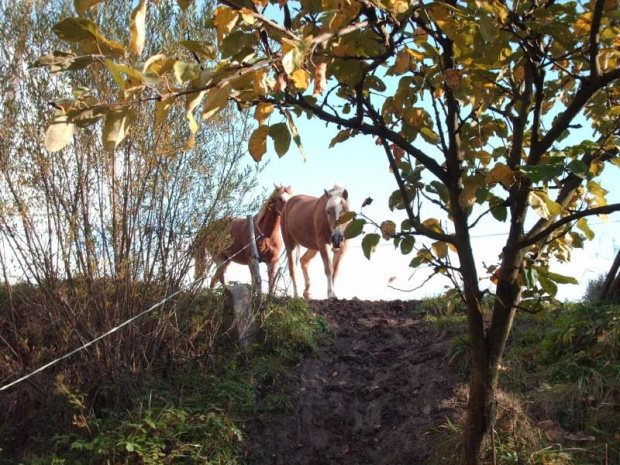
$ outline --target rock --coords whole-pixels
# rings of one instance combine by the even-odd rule
[[[234,285],[226,288],[226,304],[224,310],[224,327],[232,342],[244,348],[248,348],[255,343],[258,336],[259,329],[252,304],[252,293],[250,288],[245,285]]]

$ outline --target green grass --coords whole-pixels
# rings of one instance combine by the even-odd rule
[[[289,396],[277,388],[294,367],[331,337],[326,322],[309,311],[305,302],[298,300],[285,300],[269,303],[266,310],[267,317],[260,340],[248,350],[232,350],[230,345],[217,346],[218,335],[200,335],[193,342],[209,345],[209,352],[194,346],[184,354],[176,346],[174,357],[142,376],[142,383],[132,383],[134,399],[130,407],[96,409],[90,408],[93,400],[89,386],[74,385],[68,380],[80,377],[57,377],[55,401],[59,405],[55,410],[43,409],[39,421],[58,426],[30,438],[27,449],[17,457],[0,459],[1,464],[48,465],[133,464],[142,465],[199,464],[228,465],[244,463],[243,434],[238,423],[260,412],[287,410],[291,407]],[[188,325],[205,331],[220,326],[209,323],[218,313],[209,303],[213,300],[198,298],[194,307],[187,312]]]

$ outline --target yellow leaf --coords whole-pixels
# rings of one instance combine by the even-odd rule
[[[217,34],[219,43],[221,44],[223,40],[233,29],[239,17],[239,13],[233,9],[221,5],[215,10],[214,15],[214,24],[217,30]]]
[[[459,195],[458,204],[463,208],[468,208],[472,206],[475,202],[476,198],[476,192],[479,187],[475,184],[471,183],[465,183],[463,189]]]
[[[432,244],[432,248],[438,258],[445,258],[448,254],[448,247],[447,243],[439,241],[436,242]]]
[[[100,3],[104,0],[74,0],[74,7],[78,15],[83,15],[86,11],[99,3]]]
[[[488,173],[485,180],[487,185],[491,186],[499,182],[505,189],[509,189],[517,180],[516,173],[512,171],[510,167],[501,163],[497,163]]]
[[[260,102],[256,107],[254,115],[254,118],[258,121],[259,125],[263,125],[268,118],[274,110],[274,106],[272,103],[268,103]]]
[[[189,127],[192,135],[196,133],[198,129],[198,124],[194,117],[193,112],[198,105],[201,101],[204,96],[205,90],[200,92],[187,94],[186,99],[186,117],[189,122]]]
[[[130,37],[130,47],[134,52],[135,54],[140,55],[143,50],[145,42],[145,24],[147,7],[146,0],[141,0],[133,11],[131,16]]]
[[[323,62],[316,65],[315,72],[314,88],[313,93],[313,97],[317,97],[325,91],[327,87],[326,77],[326,73],[327,63]]]
[[[207,96],[204,107],[202,116],[204,120],[208,120],[227,106],[228,100],[232,89],[231,85],[228,81],[224,81],[217,86],[209,90]]]
[[[397,53],[393,70],[395,75],[401,75],[409,71],[411,63],[411,56],[408,48],[404,48]]]
[[[528,202],[529,204],[541,218],[546,219],[559,215],[561,211],[561,206],[556,202],[550,199],[546,193],[542,191],[531,191],[528,197]]]
[[[381,232],[383,239],[388,240],[390,240],[395,234],[396,230],[396,226],[394,222],[387,220],[389,221],[384,221],[380,226]]]
[[[446,84],[450,89],[455,90],[459,88],[461,84],[463,79],[462,77],[462,73],[451,68],[444,70],[444,77]]]
[[[106,58],[104,62],[106,66],[110,72],[114,80],[119,87],[121,91],[125,89],[125,80],[122,75],[117,65],[110,59]]]
[[[155,123],[157,124],[163,122],[166,118],[170,110],[176,101],[176,98],[170,98],[156,101],[155,106]]]
[[[262,68],[257,71],[254,76],[254,90],[257,94],[262,95],[269,93],[269,87],[267,79],[268,75],[268,69]]]
[[[54,117],[50,125],[46,131],[44,144],[46,149],[50,152],[55,152],[60,150],[66,146],[72,138],[74,133],[74,124],[68,121],[67,116],[62,114]]]
[[[430,218],[422,222],[422,225],[426,227],[427,228],[439,233],[443,233],[444,232],[440,224],[439,220],[438,220],[434,218]]]
[[[298,69],[293,72],[291,76],[291,80],[296,88],[300,90],[304,90],[307,89],[310,83],[310,74],[306,70],[302,69]]]
[[[106,150],[112,151],[123,141],[131,127],[135,121],[137,114],[134,109],[127,107],[110,110],[107,114],[106,120],[103,129],[103,145]]]
[[[192,0],[177,0],[177,3],[181,9],[181,10],[185,11],[189,6]]]
[[[267,146],[266,142],[269,131],[269,127],[265,125],[258,127],[252,134],[249,139],[248,148],[250,154],[255,161],[258,162],[262,159],[262,156],[267,152]]]

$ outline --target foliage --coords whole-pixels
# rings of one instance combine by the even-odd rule
[[[129,50],[124,37],[94,21],[108,5],[96,0],[54,25],[53,32],[70,47],[70,52],[51,52],[33,64],[57,71],[87,69],[93,73],[87,101],[79,94],[56,102],[56,111],[46,132],[46,147],[51,151],[60,150],[78,126],[99,124],[105,150],[117,149],[133,129],[137,105],[149,104],[158,121],[175,120],[173,110],[184,112],[190,134],[184,147],[193,147],[199,127],[194,113],[212,124],[233,100],[241,108],[254,107],[258,126],[249,138],[248,151],[257,162],[266,152],[268,138],[273,138],[277,154],[283,155],[292,140],[303,151],[293,116],[307,115],[337,125],[340,131],[330,145],[361,135],[373,137],[384,150],[398,188],[389,199],[390,209],[404,211],[408,217],[399,225],[385,220],[380,232],[405,254],[413,253],[412,267],[427,265],[450,278],[465,300],[472,358],[470,415],[466,431],[464,463],[477,464],[484,435],[490,431],[494,414],[492,401],[502,355],[517,308],[533,312],[554,301],[559,284],[576,283],[575,279],[551,270],[552,260],[569,261],[572,249],[593,237],[587,217],[620,211],[620,204],[609,205],[599,177],[610,164],[619,165],[618,135],[620,127],[617,0],[592,0],[584,2],[452,1],[305,1],[221,0],[206,26],[218,38],[178,43],[192,55],[153,53],[142,46],[150,41],[141,16],[157,15],[160,7],[150,3],[146,14],[144,1],[134,8],[129,33]],[[483,272],[496,287],[491,325],[484,325],[479,273],[471,243],[471,229],[504,224],[508,235],[496,262],[485,265]],[[119,95],[112,103],[96,82],[103,76],[112,76]],[[364,253],[369,257],[380,237],[374,232],[363,241]],[[352,218],[349,237],[362,232],[364,218]],[[570,138],[571,130],[590,125],[592,133]],[[178,1],[183,15],[195,8],[186,1]],[[415,242],[419,235],[432,241],[429,245]]]
[[[89,363],[92,353],[75,354],[70,364],[58,364],[41,375],[56,386],[53,390],[36,389],[40,381],[37,376],[30,383],[17,385],[2,398],[3,413],[0,448],[0,463],[58,464],[63,463],[132,463],[141,464],[192,463],[235,464],[243,453],[243,435],[237,422],[257,412],[289,408],[287,394],[277,387],[293,367],[327,338],[325,321],[312,315],[303,301],[269,302],[265,338],[247,352],[232,350],[221,328],[221,308],[224,302],[220,293],[204,292],[196,297],[188,293],[182,294],[169,304],[176,309],[174,314],[158,315],[157,319],[165,319],[166,336],[159,341],[149,330],[149,317],[134,321],[137,334],[143,333],[140,343],[146,348],[158,347],[158,361],[138,368],[118,364],[109,372]],[[16,322],[22,339],[41,344],[32,363],[39,364],[66,351],[58,333],[47,333],[44,315],[40,319]],[[30,286],[19,286],[14,294],[27,305],[32,305],[41,297]],[[119,352],[129,359],[121,338]],[[3,378],[8,374],[6,362],[1,363]],[[2,350],[2,360],[10,360],[5,346]],[[23,311],[23,315],[34,316],[33,311]],[[269,394],[261,394],[265,387],[270,387]]]
[[[521,315],[514,328],[519,337],[513,338],[507,350],[500,377],[500,383],[503,390],[498,396],[498,413],[495,438],[495,452],[498,464],[583,464],[614,463],[620,456],[620,444],[616,435],[619,425],[614,406],[620,397],[620,366],[618,352],[620,345],[619,317],[620,310],[617,306],[584,304],[578,304],[559,308],[544,320]],[[454,417],[448,420],[434,433],[438,435],[436,453],[433,463],[451,463],[458,460],[463,437],[465,419],[466,391],[459,391],[455,397],[446,401],[449,406],[457,408]],[[462,352],[463,336],[457,336],[454,348],[448,356],[464,357]],[[486,444],[485,455],[489,461],[493,453],[490,444]]]

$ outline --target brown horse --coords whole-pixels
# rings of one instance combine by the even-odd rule
[[[197,278],[204,273],[205,252],[209,250],[218,266],[216,272],[211,281],[210,285],[212,289],[218,279],[222,285],[226,285],[224,274],[231,262],[248,265],[252,274],[251,258],[250,235],[247,218],[234,217],[221,220],[215,228],[226,228],[228,233],[228,241],[225,247],[221,247],[217,250],[209,247],[209,239],[213,235],[203,234],[197,241],[197,246],[195,250],[196,274]],[[292,187],[280,187],[276,186],[274,191],[266,201],[259,212],[254,217],[254,230],[260,263],[268,263],[269,293],[273,291],[277,266],[282,246],[282,240],[280,232],[281,213],[286,203],[292,196]]]
[[[298,297],[295,270],[295,264],[300,245],[308,249],[300,260],[305,281],[304,299],[310,300],[310,280],[308,272],[309,261],[318,253],[321,255],[328,284],[328,298],[336,298],[333,288],[335,279],[338,272],[340,261],[348,246],[343,235],[347,223],[335,225],[341,215],[349,211],[347,200],[348,196],[347,190],[339,186],[335,186],[329,191],[325,190],[324,195],[318,198],[306,195],[293,196],[285,205],[282,214],[282,234],[287,254],[289,270],[293,284],[295,297]],[[333,264],[329,252],[330,244],[333,248]]]

